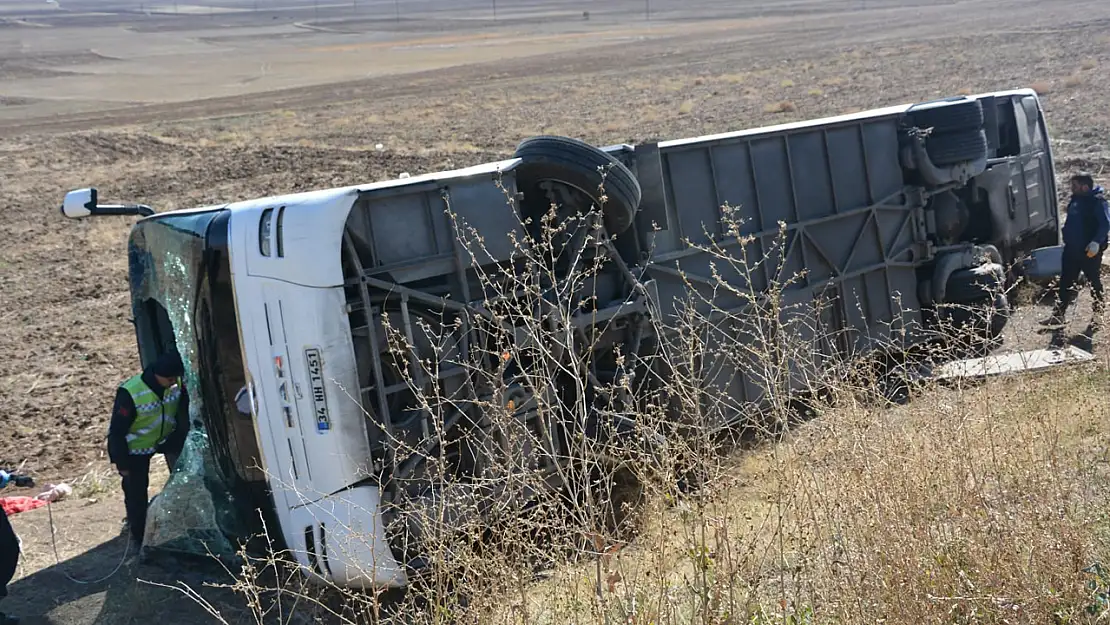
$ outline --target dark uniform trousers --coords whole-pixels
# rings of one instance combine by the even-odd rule
[[[122,488],[124,495],[124,500],[130,533],[137,545],[142,545],[144,536],[149,502],[149,482],[150,464],[152,455],[128,455],[125,460],[126,465],[127,475],[122,477]],[[179,456],[179,451],[171,452],[160,448],[155,451],[164,454],[169,468],[172,473]]]
[[[1062,263],[1056,311],[1061,316],[1074,300],[1077,293],[1076,284],[1081,273],[1085,276],[1090,284],[1094,301],[1094,309],[1096,313],[1101,313],[1104,306],[1104,293],[1101,281],[1101,272],[1103,256],[1107,246],[1102,245],[1097,254],[1092,258],[1087,257],[1085,249],[1070,249],[1065,246]]]

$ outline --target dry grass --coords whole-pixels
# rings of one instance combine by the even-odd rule
[[[1050,83],[1043,81],[1037,81],[1030,84],[1029,88],[1033,89],[1037,94],[1043,96],[1049,94],[1052,90]]]
[[[854,407],[832,411],[778,443],[737,457],[700,505],[654,506],[650,526],[635,544],[610,558],[605,579],[617,581],[596,597],[588,569],[565,570],[501,611],[497,622],[520,622],[511,615],[528,612],[535,623],[586,622],[599,611],[615,622],[641,623],[812,622],[1087,622],[1087,606],[1104,606],[1106,586],[1088,590],[1087,581],[1106,583],[1084,569],[1110,557],[1110,525],[1102,508],[1110,490],[1106,461],[1109,438],[1096,416],[1110,410],[1105,392],[1110,376],[1102,369],[1075,371],[1033,379],[998,380],[979,388],[944,391],[893,411]]]
[[[1086,83],[1087,77],[1077,73],[1071,75],[1064,79],[1062,84],[1066,88],[1076,88]]]
[[[73,496],[82,499],[94,499],[102,496],[118,487],[118,476],[109,470],[99,469],[93,469],[79,478],[72,485],[73,489]]]
[[[795,103],[791,101],[784,101],[786,100],[768,104],[764,106],[764,112],[771,114],[791,113],[797,111],[797,107]]]
[[[652,482],[639,533],[630,543],[594,532],[572,519],[550,519],[566,536],[595,535],[579,548],[586,561],[565,560],[563,541],[537,546],[515,532],[493,551],[461,555],[453,541],[453,576],[462,565],[468,604],[442,587],[423,597],[435,610],[356,600],[362,612],[387,611],[405,622],[532,623],[643,623],[978,622],[1089,622],[1089,611],[1104,608],[1110,592],[1095,571],[1110,555],[1110,525],[1102,508],[1110,491],[1107,456],[1110,437],[1098,416],[1110,412],[1108,370],[1085,368],[1040,377],[996,380],[979,387],[932,389],[908,405],[891,409],[853,402],[821,410],[820,418],[771,442],[715,460],[702,455],[707,481],[695,494],[681,495],[667,480]],[[534,583],[520,558],[505,557],[504,549],[539,560],[565,562],[545,581]],[[287,591],[287,596],[316,597],[310,590]],[[265,595],[249,581],[239,591]]]

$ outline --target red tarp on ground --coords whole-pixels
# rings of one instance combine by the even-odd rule
[[[35,509],[47,505],[47,501],[27,496],[9,496],[0,498],[0,506],[8,516],[19,513]]]

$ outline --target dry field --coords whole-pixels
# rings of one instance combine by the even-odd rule
[[[24,540],[24,566],[0,608],[52,623],[198,622],[205,614],[177,592],[141,585],[127,569],[103,583],[82,586],[65,577],[100,578],[119,562],[122,507],[102,449],[114,385],[137,367],[128,307],[124,218],[68,223],[56,211],[65,190],[93,184],[107,200],[140,201],[164,210],[328,186],[359,183],[500,159],[529,134],[570,134],[599,145],[703,134],[963,93],[1033,85],[1044,97],[1060,180],[1081,167],[1105,176],[1110,157],[1104,87],[1110,78],[1110,3],[1099,0],[902,0],[798,0],[776,3],[660,0],[605,3],[501,0],[494,20],[489,3],[409,2],[369,1],[272,5],[127,5],[62,0],[61,8],[39,3],[0,4],[0,378],[0,466],[23,466],[40,480],[79,481],[81,496],[53,508],[64,565],[54,566],[48,518],[42,510],[13,517]],[[972,622],[998,608],[998,593],[1019,589],[1036,602],[1009,596],[1010,622],[1040,622],[1052,600],[1073,607],[1085,580],[1077,571],[1101,554],[1109,526],[1090,503],[1106,499],[1107,379],[1104,370],[1028,382],[996,382],[956,399],[930,398],[905,414],[866,413],[822,419],[792,442],[741,461],[727,490],[757,518],[775,486],[821,475],[812,493],[874,503],[876,514],[917,513],[896,527],[912,535],[915,518],[985,503],[969,485],[947,501],[938,495],[968,474],[1002,482],[1000,511],[1029,524],[1000,542],[1051,555],[1044,568],[970,549],[958,557],[998,574],[984,587],[980,569],[938,574],[928,592],[952,604],[951,622]],[[880,566],[864,556],[856,563],[893,576],[837,586],[781,583],[783,607],[788,595],[893,597],[881,582],[901,578],[906,606],[928,603],[908,558],[929,536],[916,536]],[[1009,327],[1008,347],[1046,346],[1051,337],[1034,332],[1032,322],[1047,310],[1029,305]],[[913,474],[940,489],[912,502],[859,485],[870,480],[910,485]],[[1002,402],[1009,429],[983,435],[992,425],[966,415]],[[1059,507],[1024,506],[1014,488],[1038,496],[1067,491]],[[212,590],[231,623],[250,618],[232,599]],[[791,518],[800,543],[817,540],[808,529],[823,520]],[[948,537],[973,535],[977,520],[955,516]],[[938,610],[907,609],[886,616],[931,619]],[[153,569],[139,576],[171,584],[180,575]],[[943,454],[921,437],[952,435]],[[560,619],[528,612],[539,599],[519,600],[531,621]],[[830,467],[853,472],[860,483],[837,482]],[[879,528],[867,525],[873,549],[886,549]],[[865,526],[859,517],[835,517],[836,524]],[[643,554],[628,567],[658,568]],[[951,598],[951,586],[967,578],[961,598]],[[861,604],[838,614],[874,615]],[[1092,347],[1105,360],[1109,352],[1097,336]],[[896,454],[905,473],[880,461]],[[913,462],[939,462],[928,476]],[[999,398],[1027,397],[1029,409]],[[944,423],[966,424],[954,437]],[[827,463],[810,466],[815,448]]]

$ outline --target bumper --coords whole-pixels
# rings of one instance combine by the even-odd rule
[[[1021,263],[1021,273],[1028,280],[1035,283],[1046,283],[1060,276],[1062,268],[1063,245],[1058,245],[1039,248],[1031,252]]]
[[[289,523],[283,528],[287,545],[307,576],[314,581],[348,588],[365,589],[385,587],[399,587],[407,584],[406,574],[393,556],[385,539],[378,488],[366,484],[290,509]]]

